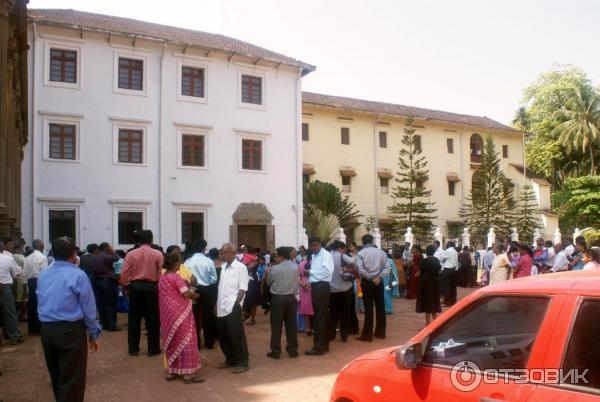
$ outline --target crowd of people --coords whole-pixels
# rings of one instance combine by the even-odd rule
[[[155,244],[150,229],[136,233],[136,245],[130,250],[114,250],[109,243],[89,244],[81,253],[70,238],[55,239],[47,256],[43,240],[36,240],[23,251],[13,241],[0,242],[0,306],[3,334],[12,345],[25,342],[18,328],[18,321],[27,321],[29,335],[40,335],[56,400],[83,401],[88,346],[92,351],[99,349],[98,339],[102,331],[113,332],[121,330],[117,322],[117,312],[128,312],[128,352],[131,357],[139,355],[142,330],[147,334],[147,356],[163,355],[167,381],[180,378],[186,383],[200,383],[200,349],[213,349],[217,340],[225,359],[218,367],[239,374],[249,370],[249,354],[244,325],[254,325],[258,308],[269,314],[271,331],[269,358],[280,359],[282,354],[282,333],[286,336],[285,351],[290,359],[299,357],[298,333],[314,336],[312,347],[304,353],[310,356],[325,356],[336,337],[345,344],[353,334],[358,341],[367,342],[386,338],[386,315],[393,313],[393,298],[415,299],[415,312],[424,313],[427,324],[442,311],[442,305],[451,306],[457,302],[457,286],[469,287],[490,285],[514,278],[551,272],[586,269],[600,270],[600,251],[595,244],[589,248],[583,237],[576,238],[574,244],[554,244],[537,239],[535,248],[523,243],[496,243],[481,255],[467,246],[459,248],[450,240],[443,249],[437,240],[423,249],[419,244],[395,246],[387,252],[375,246],[371,234],[363,235],[361,246],[337,240],[326,246],[318,237],[309,238],[308,247],[278,247],[272,255],[245,245],[224,244],[220,249],[207,249],[207,241],[200,239],[181,248],[174,244],[165,250]],[[360,331],[358,313],[365,313]]]

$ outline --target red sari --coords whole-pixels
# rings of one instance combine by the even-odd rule
[[[187,284],[177,273],[168,273],[161,276],[158,287],[159,291],[159,298],[161,333],[161,338],[168,368],[168,374],[190,375],[196,372],[200,367],[200,358],[197,348],[197,337],[192,309],[192,301],[183,294],[189,289]]]
[[[406,299],[415,299],[417,296],[417,287],[419,278],[417,275],[420,269],[421,255],[417,253],[412,256],[411,268],[410,273],[410,277],[408,285],[407,294]]]

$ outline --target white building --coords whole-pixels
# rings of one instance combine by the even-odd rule
[[[197,237],[205,237],[211,247],[229,241],[270,249],[277,245],[298,245],[302,242],[301,117],[301,78],[315,67],[291,58],[232,38],[127,19],[70,10],[48,10],[29,10],[30,140],[25,149],[22,186],[24,239],[41,238],[48,242],[57,235],[73,235],[80,247],[92,242],[110,241],[117,248],[131,247],[134,230],[148,228],[154,230],[155,242],[165,245],[180,244]]]

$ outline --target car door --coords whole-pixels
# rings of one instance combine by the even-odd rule
[[[536,296],[515,294],[497,295],[485,295],[475,300],[449,318],[421,341],[424,352],[423,361],[417,368],[410,370],[399,369],[389,375],[386,384],[388,400],[419,401],[446,401],[459,402],[466,401],[493,402],[504,401],[525,402],[536,385],[528,383],[520,384],[510,377],[495,378],[482,375],[485,369],[502,369],[506,368],[525,369],[531,364],[541,364],[548,345],[546,338],[553,332],[552,317],[559,313],[562,299],[546,295]]]
[[[573,308],[562,315],[563,321],[557,328],[553,337],[554,344],[551,348],[552,352],[543,366],[549,369],[562,368],[563,381],[558,380],[552,383],[539,384],[529,398],[527,402],[596,402],[600,401],[600,297],[580,297],[573,295],[569,304],[573,304]]]

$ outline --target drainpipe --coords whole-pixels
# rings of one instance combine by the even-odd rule
[[[459,146],[460,174],[461,180],[460,184],[461,188],[461,201],[460,199],[461,208],[464,207],[464,202],[465,194],[464,190],[465,184],[464,185],[465,179],[464,171],[463,144],[463,137],[465,136],[465,132],[466,126],[463,126],[462,132],[460,136],[459,137]]]
[[[303,183],[301,179],[302,171],[301,144],[300,132],[301,120],[301,84],[302,70],[300,67],[295,84],[296,92],[294,113],[295,111],[295,130],[294,128],[296,142],[295,147],[295,161],[296,173],[295,177],[296,191],[296,203],[295,207],[296,219],[296,246],[302,244],[303,239],[301,234],[303,225]]]
[[[163,47],[160,60],[159,77],[159,104],[158,127],[158,204],[158,221],[159,225],[158,236],[158,244],[162,244],[163,224],[162,220],[163,216],[162,209],[163,205],[162,200],[162,187],[163,183],[162,178],[162,154],[163,112],[163,64],[166,47],[166,42],[163,42]]]
[[[525,144],[525,132],[522,131],[522,153],[523,173],[523,184],[524,186],[527,185],[526,165],[526,161]]]
[[[31,94],[30,127],[29,127],[31,134],[30,138],[31,148],[31,235],[33,239],[38,238],[43,239],[43,235],[38,237],[36,233],[36,208],[35,185],[35,179],[36,175],[35,166],[36,154],[35,143],[35,86],[37,73],[36,66],[36,40],[37,34],[36,23],[33,21],[32,26],[33,36],[32,40],[31,63],[31,72],[32,70],[31,79]]]
[[[374,181],[374,212],[376,219],[376,226],[378,229],[379,225],[378,221],[379,219],[379,201],[378,197],[379,193],[378,188],[379,188],[378,181],[379,183],[378,169],[377,152],[378,146],[378,142],[377,125],[381,119],[381,113],[379,113],[373,123],[373,153],[374,173],[376,177]]]

